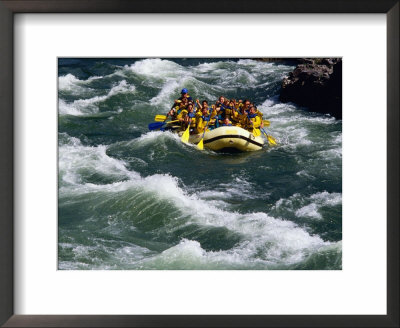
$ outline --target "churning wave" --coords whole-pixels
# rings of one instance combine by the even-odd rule
[[[59,154],[60,166],[60,197],[94,197],[99,202],[112,199],[127,203],[132,202],[130,208],[120,207],[119,211],[128,211],[139,207],[144,220],[150,220],[154,212],[162,212],[173,214],[168,224],[156,224],[149,233],[161,233],[170,234],[193,224],[205,229],[225,229],[230,233],[239,236],[235,246],[227,250],[204,250],[198,241],[187,238],[181,238],[177,245],[167,248],[159,254],[149,257],[144,255],[152,254],[152,250],[141,247],[140,251],[144,257],[131,256],[133,250],[124,246],[112,252],[118,252],[121,261],[127,262],[128,267],[143,269],[162,268],[201,269],[234,268],[238,269],[285,268],[303,261],[313,254],[330,250],[335,243],[325,241],[316,235],[311,235],[306,229],[282,217],[275,217],[268,213],[258,212],[240,213],[230,210],[225,202],[216,202],[214,198],[228,199],[235,193],[246,197],[246,193],[251,196],[251,183],[237,180],[223,187],[219,193],[212,189],[193,194],[185,190],[179,178],[166,174],[156,174],[143,177],[138,173],[128,169],[123,161],[112,158],[107,155],[107,146],[101,145],[94,147],[83,146],[77,139],[64,136],[65,143],[60,146]],[[324,205],[335,205],[341,202],[341,194],[324,192],[314,194],[304,200],[301,195],[296,195],[278,201],[275,207],[292,208],[296,215],[321,219],[318,208]],[[79,260],[85,253],[85,246],[69,244],[60,247],[70,247]],[[65,268],[80,268],[79,262],[74,261],[61,264]],[[135,142],[146,142],[148,137],[144,136]],[[95,268],[108,268],[98,263]],[[303,206],[293,206],[295,202]],[[142,199],[139,195],[145,195]]]

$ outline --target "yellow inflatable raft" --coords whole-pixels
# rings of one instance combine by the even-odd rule
[[[256,151],[262,149],[264,143],[264,139],[260,136],[255,137],[252,133],[242,128],[234,126],[224,126],[212,130],[205,133],[203,143],[204,143],[204,147],[215,151],[227,151],[231,150],[244,151]],[[202,138],[202,134],[196,134],[194,135],[190,135],[189,140],[190,143],[198,144]],[[180,137],[184,132],[179,132]]]

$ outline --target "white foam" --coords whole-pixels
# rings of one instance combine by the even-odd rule
[[[133,72],[140,75],[147,77],[161,78],[176,77],[181,74],[185,75],[184,71],[180,65],[168,60],[156,58],[153,59],[148,59],[137,61],[133,64],[129,66],[125,66],[124,68]]]
[[[98,113],[99,109],[98,104],[106,100],[111,97],[121,93],[131,93],[135,91],[135,86],[127,84],[126,80],[122,80],[116,85],[111,88],[107,94],[86,99],[80,99],[76,100],[71,103],[67,103],[60,98],[59,101],[59,115],[72,115],[79,116],[81,115]]]
[[[270,63],[259,62],[252,60],[239,60],[239,62],[228,62],[224,61],[211,63],[203,63],[196,66],[182,66],[169,60],[156,58],[138,61],[129,66],[125,66],[124,70],[138,75],[145,79],[143,82],[147,85],[160,88],[160,92],[150,100],[150,104],[161,106],[166,109],[170,106],[174,98],[178,95],[181,88],[185,87],[189,88],[190,93],[200,98],[206,97],[211,102],[215,101],[213,94],[222,94],[228,90],[234,90],[239,87],[242,88],[253,88],[258,82],[259,77],[262,75],[262,70],[267,68],[276,72],[289,69],[284,66],[277,66]],[[202,77],[218,79],[211,84],[201,81]]]
[[[96,147],[84,146],[74,138],[71,138],[69,142],[59,147],[59,174],[65,184],[74,186],[82,184],[82,172],[91,172],[91,174],[100,174],[106,177],[111,177],[117,179],[124,179],[137,177],[137,174],[133,173],[126,169],[126,162],[109,157],[106,153],[107,147],[103,145],[100,145]]]
[[[107,241],[102,239],[93,240],[94,245],[75,245],[67,243],[61,243],[58,245],[64,249],[70,249],[73,254],[74,259],[71,261],[61,261],[59,264],[59,269],[65,270],[88,269],[120,269],[122,266],[129,267],[152,253],[149,249],[129,243],[124,243],[123,246],[116,248],[106,246]],[[111,263],[105,265],[103,259],[96,256],[99,252],[107,254],[112,259]],[[89,261],[91,263],[85,263]]]
[[[149,249],[135,245],[129,244],[128,246],[124,246],[115,250],[113,253],[113,257],[120,263],[125,264],[132,264],[138,261],[139,260],[144,258],[144,256],[152,253]]]
[[[232,180],[228,183],[220,183],[217,190],[203,190],[195,194],[200,198],[208,200],[213,199],[220,199],[225,200],[233,198],[250,199],[254,198],[254,185],[243,178],[239,177],[232,177]],[[270,193],[266,192],[262,194],[267,198]],[[260,196],[259,192],[257,196]]]
[[[342,193],[331,193],[324,191],[313,194],[309,196],[304,196],[298,193],[294,194],[288,198],[278,200],[275,204],[274,209],[282,209],[293,211],[296,216],[301,217],[312,218],[320,220],[324,218],[319,211],[321,207],[327,206],[330,207],[340,205],[342,202]]]
[[[146,178],[146,189],[153,188],[155,192],[159,193],[159,196],[168,199],[178,206],[184,217],[189,217],[192,221],[202,225],[208,225],[218,227],[224,227],[243,235],[245,241],[232,251],[243,261],[248,261],[252,258],[256,258],[259,252],[265,252],[263,255],[267,261],[281,262],[283,258],[285,263],[294,263],[301,260],[309,251],[313,251],[329,243],[324,242],[320,237],[310,235],[304,230],[293,223],[293,222],[271,217],[264,213],[256,213],[242,214],[223,210],[211,205],[210,202],[199,199],[194,195],[187,195],[178,185],[178,180],[175,179],[171,181],[172,177],[166,176],[154,176]],[[270,245],[266,249],[265,245]]]
[[[273,106],[272,107],[282,108],[282,110],[279,114],[286,112],[287,115],[283,115],[273,118],[274,123],[278,123],[286,126],[296,124],[322,124],[327,125],[336,123],[338,121],[333,117],[326,115],[322,116],[315,116],[307,115],[293,105],[281,103]]]
[[[301,209],[296,210],[295,215],[299,217],[311,217],[317,219],[322,219],[322,215],[318,212],[318,205],[314,203],[312,203],[308,205],[300,208]]]
[[[74,146],[77,147],[82,146],[81,140],[78,138],[69,136],[67,133],[59,133],[59,144],[62,145]]]
[[[201,63],[192,69],[198,74],[202,74],[203,73],[205,77],[206,76],[210,73],[214,72],[219,69],[220,65],[221,67],[222,62],[214,62],[210,63]],[[204,74],[205,73],[207,74]]]
[[[80,89],[78,85],[76,84],[80,82],[80,80],[73,75],[72,74],[68,74],[64,76],[59,76],[58,81],[59,81],[58,86],[59,90],[66,91],[70,91],[75,92]]]
[[[279,225],[272,221],[274,227],[262,230],[263,237],[253,236],[251,240],[246,240],[234,247],[228,250],[212,251],[207,251],[203,249],[198,241],[182,239],[180,243],[170,248],[158,255],[152,258],[143,260],[140,266],[143,268],[155,266],[156,267],[173,268],[208,269],[235,268],[258,269],[273,268],[280,264],[285,266],[299,262],[310,254],[325,250],[333,244],[340,251],[342,247],[336,245],[336,243],[325,243],[317,238],[311,238],[305,231],[298,228],[289,222],[281,221]],[[263,254],[259,254],[266,249],[268,250]]]
[[[81,80],[77,78],[77,77],[70,73],[67,73],[69,74],[63,76],[59,76],[59,82],[58,86],[60,90],[62,90],[66,91],[75,89],[75,87],[86,84],[91,81],[104,78],[103,76],[94,76],[90,77],[86,80]]]
[[[321,143],[317,135],[309,133],[311,129],[319,125],[325,125],[336,124],[337,122],[334,117],[319,115],[309,115],[301,110],[295,105],[291,103],[280,103],[277,96],[272,98],[267,99],[259,106],[259,110],[263,113],[265,119],[269,119],[271,124],[266,130],[278,140],[280,146],[290,150],[295,150],[299,147],[312,146],[316,143]],[[332,138],[327,138],[323,143],[331,143],[340,146],[334,150],[323,151],[316,154],[322,157],[328,159],[337,157],[341,157],[341,133],[332,133]]]
[[[162,146],[165,149],[169,148],[165,145],[166,140],[171,140],[175,142],[177,147],[184,147],[184,145],[181,141],[179,136],[175,133],[173,133],[169,131],[151,131],[141,135],[139,138],[134,139],[128,143],[132,146],[135,147],[148,147],[152,144],[157,143],[158,146]]]
[[[309,139],[309,131],[305,127],[301,127],[297,125],[288,126],[284,129],[274,129],[273,132],[269,132],[274,135],[274,136],[278,141],[279,146],[283,147],[287,149],[296,149],[301,146],[309,146],[314,143]],[[267,132],[268,133],[268,129]]]
[[[183,87],[190,88],[190,93],[195,95],[201,98],[212,99],[214,98],[210,92],[218,93],[224,90],[223,86],[218,86],[210,85],[194,78],[190,72],[189,70],[181,76],[178,76],[174,78],[167,78],[163,84],[160,91],[157,95],[150,99],[150,105],[157,105],[160,109],[160,107],[167,111],[171,106]]]
[[[301,177],[305,177],[313,180],[316,178],[311,175],[306,170],[302,170],[298,172],[295,174]]]
[[[149,100],[152,105],[158,105],[163,104],[166,102],[168,103],[162,107],[166,108],[170,107],[173,102],[173,99],[171,99],[172,94],[173,95],[179,94],[179,89],[180,85],[177,80],[173,79],[168,79],[162,88],[158,95]]]
[[[318,155],[323,158],[327,160],[340,159],[342,158],[342,148],[340,147],[338,148],[331,149],[320,151],[319,150]]]
[[[58,107],[59,116],[60,115],[70,115],[79,116],[84,114],[79,110],[72,105],[71,104],[67,104],[63,99],[59,98]]]
[[[279,116],[280,114],[287,113],[291,113],[296,111],[297,110],[295,105],[290,103],[281,103],[276,100],[278,99],[272,98],[267,98],[262,104],[257,107],[264,115],[267,118]]]
[[[311,198],[312,199],[318,201],[321,205],[334,206],[342,203],[342,194],[340,193],[330,193],[326,191],[322,192],[320,192],[312,195]]]
[[[58,87],[59,91],[65,92],[70,95],[77,96],[87,96],[94,93],[96,90],[89,87],[90,81],[105,78],[101,76],[93,76],[85,80],[81,80],[76,77],[72,74],[68,74],[63,76],[59,76],[58,81]]]

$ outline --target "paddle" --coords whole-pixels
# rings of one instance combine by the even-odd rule
[[[150,131],[159,129],[163,127],[166,123],[160,122],[153,122],[155,123],[150,123],[148,126],[148,128]]]
[[[165,122],[167,120],[167,116],[165,115],[156,115],[154,121],[159,122]],[[267,126],[269,126],[268,124]],[[265,121],[264,122],[265,124]]]
[[[213,109],[210,109],[209,119],[204,130],[203,135],[200,141],[197,145],[197,147],[199,150],[203,150],[204,148],[203,142],[204,136],[211,119],[211,114],[212,116]]]
[[[167,118],[167,116],[165,115],[156,115],[154,120],[157,122],[164,122]]]
[[[276,139],[266,133],[266,131],[262,128],[260,128],[261,130],[267,138],[268,142],[272,145],[277,145]]]
[[[263,120],[264,126],[268,126],[266,127],[270,126],[270,121],[268,120]]]
[[[255,128],[253,128],[253,135],[256,137],[261,135],[261,133],[259,129]]]
[[[190,134],[190,132],[191,118],[189,117],[188,127],[187,128],[183,134],[181,138],[181,141],[184,143],[188,143]],[[194,113],[196,109],[196,104],[195,104],[193,109]],[[189,114],[190,113],[186,114],[189,115]]]
[[[148,127],[150,131],[155,130],[161,129],[163,126],[171,123],[177,122],[179,120],[174,120],[176,121],[172,121],[165,123],[167,122],[158,122],[150,123],[148,126]]]

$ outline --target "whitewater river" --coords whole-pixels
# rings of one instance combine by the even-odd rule
[[[60,59],[58,76],[59,98],[58,142],[59,146],[58,264],[60,269],[310,269],[342,269],[342,122],[326,115],[307,112],[293,104],[282,104],[278,98],[281,81],[295,67],[288,64],[262,62],[246,59]],[[177,136],[169,132],[149,132],[147,127],[156,114],[165,114],[184,86],[193,97],[213,102],[221,95],[238,99],[250,98],[271,122],[268,132],[278,140],[280,146],[250,153],[222,154],[206,150],[202,152],[192,146],[183,144]]]

